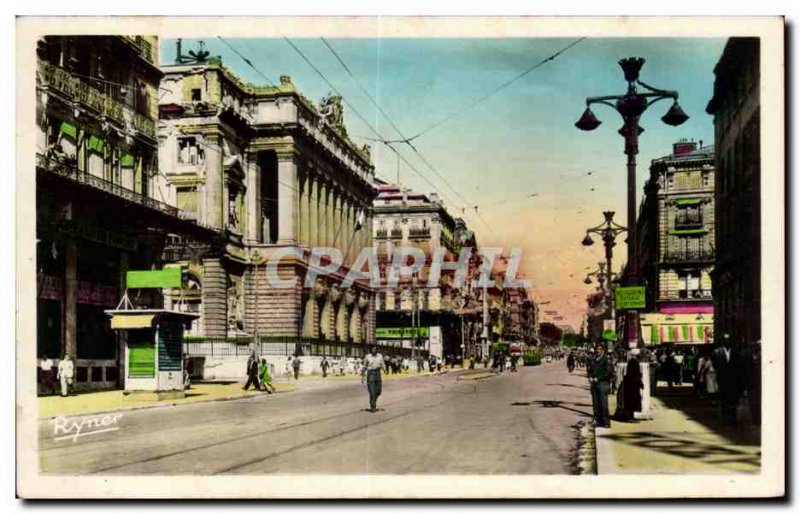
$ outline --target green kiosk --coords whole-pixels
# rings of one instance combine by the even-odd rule
[[[181,287],[182,275],[182,268],[168,268],[163,270],[127,272],[126,281],[127,289],[120,304],[117,309],[105,311],[111,318],[111,328],[119,333],[124,346],[124,388],[125,394],[137,393],[153,396],[154,400],[185,397],[184,388],[182,346],[184,327],[199,316],[195,314],[161,309],[137,309],[130,303],[127,290],[132,289],[155,288],[159,289]]]

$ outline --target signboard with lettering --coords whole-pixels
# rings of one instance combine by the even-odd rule
[[[615,299],[615,305],[617,310],[624,310],[641,309],[646,307],[645,290],[645,286],[630,286],[628,287],[618,287],[614,289]]]
[[[429,330],[428,327],[389,327],[381,328],[379,327],[375,329],[375,335],[376,339],[411,339],[415,337],[415,333],[421,338],[427,338],[429,334]]]

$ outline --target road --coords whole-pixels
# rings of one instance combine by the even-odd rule
[[[40,460],[43,473],[117,475],[162,474],[371,473],[382,474],[574,474],[574,452],[577,446],[576,423],[591,418],[591,403],[585,375],[581,370],[569,375],[563,361],[472,381],[461,370],[439,375],[385,380],[378,413],[366,412],[367,390],[356,380],[307,379],[308,386],[289,393],[221,402],[212,402],[125,412],[118,422],[118,430],[65,440],[54,440],[52,421],[40,421]]]

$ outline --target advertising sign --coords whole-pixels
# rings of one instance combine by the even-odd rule
[[[628,310],[645,308],[646,304],[645,297],[645,286],[631,286],[629,287],[619,287],[615,288],[615,304],[617,310]]]
[[[421,338],[427,338],[429,334],[429,327],[385,327],[383,328],[379,327],[375,329],[375,335],[376,339],[413,339],[416,335]]]

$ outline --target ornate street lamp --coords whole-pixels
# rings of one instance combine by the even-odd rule
[[[681,125],[689,118],[678,103],[678,95],[676,91],[662,90],[651,86],[639,80],[639,73],[646,59],[638,57],[631,57],[618,61],[628,85],[627,92],[621,95],[590,97],[586,99],[586,109],[575,125],[579,130],[590,131],[596,129],[601,123],[590,108],[594,104],[602,104],[612,107],[620,114],[624,122],[618,133],[625,138],[624,151],[627,157],[628,187],[627,195],[628,255],[628,265],[627,284],[637,284],[641,281],[638,259],[638,242],[636,222],[636,158],[639,136],[644,130],[639,124],[640,117],[652,105],[661,100],[670,99],[674,102],[662,118],[663,123],[673,126]],[[638,312],[633,311],[626,324],[630,341],[635,337],[638,342]]]
[[[594,234],[599,235],[602,239],[605,250],[605,267],[604,278],[608,278],[612,277],[612,270],[613,248],[616,244],[615,241],[616,237],[629,229],[614,222],[613,219],[615,213],[612,210],[603,212],[604,218],[604,222],[598,226],[587,229],[585,237],[580,244],[587,246],[594,244],[589,234]],[[613,298],[610,281],[610,279],[607,283],[606,305],[610,317],[614,318]],[[592,283],[590,277],[598,273],[596,272],[588,274],[584,283],[588,284]],[[603,263],[599,263],[598,266],[602,272]]]

